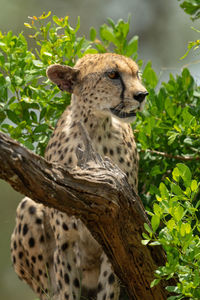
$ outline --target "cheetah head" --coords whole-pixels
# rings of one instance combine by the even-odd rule
[[[143,85],[142,85],[137,64],[131,59],[124,56],[110,53],[104,54],[90,54],[85,56],[78,61],[74,68],[67,66],[58,65],[58,64],[50,66],[47,70],[47,75],[51,81],[55,83],[62,90],[64,90],[74,94],[77,98],[79,102],[82,101],[86,104],[88,101],[88,105],[93,114],[100,115],[111,115],[125,122],[133,122],[137,112],[142,110],[144,105],[145,97],[149,94]]]

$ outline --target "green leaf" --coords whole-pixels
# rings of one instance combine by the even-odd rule
[[[172,215],[175,219],[177,222],[181,220],[184,214],[184,210],[182,206],[179,205],[172,210]]]
[[[110,24],[113,29],[115,29],[115,25],[114,21],[110,18],[107,18],[108,23]]]
[[[192,176],[189,167],[184,164],[180,163],[178,163],[177,166],[179,170],[180,174],[180,175],[182,178],[184,182],[185,187],[190,187],[191,183]]]
[[[160,217],[160,216],[162,213],[162,208],[156,203],[154,203],[153,206],[153,210],[156,215]]]
[[[0,124],[6,119],[6,115],[4,111],[0,110]]]
[[[169,139],[168,144],[168,145],[172,145],[176,139],[179,135],[179,133],[171,131],[170,131],[167,133],[171,135],[169,136],[168,141]]]
[[[140,242],[144,245],[146,245],[151,241],[149,240],[143,240]]]
[[[157,174],[162,174],[162,170],[161,170],[159,165],[155,165],[151,170],[151,175],[154,176],[159,175]]]
[[[180,295],[176,296],[171,296],[166,299],[169,300],[179,300],[184,298],[180,297]]]
[[[51,11],[50,11],[46,14],[44,11],[43,14],[38,18],[42,20],[47,18],[51,15]]]
[[[180,228],[180,232],[182,236],[185,236],[185,234],[189,234],[191,231],[191,225],[188,223],[182,223]]]
[[[172,176],[175,181],[178,182],[179,180],[180,172],[179,174],[179,169],[176,167],[175,167],[172,172]]]
[[[23,142],[24,146],[33,151],[34,150],[34,146],[33,145],[30,141],[27,140]]]
[[[22,85],[23,81],[23,79],[18,76],[15,75],[14,78],[15,84],[18,86]]]
[[[124,22],[122,19],[120,19],[117,24],[117,26],[116,26],[119,32],[122,33],[122,38],[124,38],[124,40],[127,36],[129,32],[129,23]]]
[[[93,41],[95,40],[96,36],[96,31],[94,27],[91,27],[90,30],[90,40]]]
[[[167,229],[168,227],[170,231],[174,229],[175,227],[175,223],[174,219],[170,219],[167,223],[166,226],[167,224]]]
[[[182,113],[182,117],[184,121],[184,124],[187,126],[191,126],[192,123],[194,119],[195,119],[193,115],[189,113],[189,112],[187,107],[183,109]]]
[[[181,188],[179,188],[181,187],[174,183],[171,183],[171,190],[173,194],[174,192],[174,194],[179,196],[183,195],[183,192]]]
[[[1,67],[5,62],[5,58],[4,55],[0,52],[0,63]],[[0,45],[1,47],[1,43],[0,41]]]
[[[157,246],[162,244],[158,241],[154,241],[148,244],[151,246]]]
[[[144,223],[144,227],[147,232],[151,234],[154,232],[152,230],[147,223]]]
[[[157,86],[158,80],[157,76],[155,72],[152,68],[152,63],[150,62],[149,61],[146,65],[144,70],[143,71],[142,77],[145,82],[146,85],[152,87],[150,88],[155,88]]]
[[[139,134],[138,138],[141,144],[143,149],[145,150],[148,149],[149,144],[148,143],[148,139],[146,135],[143,131],[140,131]]]
[[[43,55],[50,57],[52,57],[52,53],[50,53],[45,51],[44,50]]]
[[[16,113],[10,110],[7,110],[7,115],[8,117],[13,123],[18,124],[20,121],[19,117],[15,114]]]
[[[101,26],[100,29],[100,35],[102,39],[113,43],[116,45],[118,44],[118,40],[115,37],[111,28],[110,28],[105,24]]]
[[[28,112],[27,113],[27,119],[30,119],[31,116],[31,120],[35,123],[37,123],[37,114],[33,111],[30,112],[30,118]]]
[[[166,289],[167,291],[172,292],[179,292],[179,288],[176,286],[167,286]]]
[[[161,195],[162,199],[167,200],[169,199],[169,192],[166,187],[164,183],[161,182],[159,186],[159,188]]]
[[[151,282],[150,287],[152,288],[157,285],[160,281],[162,279],[155,279]]]
[[[196,192],[198,188],[198,184],[196,180],[192,180],[191,185],[191,190],[194,192]]]
[[[43,67],[43,63],[39,60],[34,60],[32,61],[34,65],[35,66],[41,68]]]
[[[200,15],[200,5],[199,0],[184,0],[186,1],[182,1],[184,2],[180,4],[180,7],[183,8],[183,9],[186,13],[191,15],[193,20],[198,19],[200,17],[199,13]]]
[[[153,231],[156,232],[157,228],[159,227],[160,221],[160,217],[158,215],[154,215],[151,219],[151,223]]]
[[[143,232],[142,235],[144,238],[145,239],[150,240],[150,238],[147,234]]]
[[[131,56],[135,53],[137,53],[138,47],[138,36],[134,36],[129,42],[127,46],[126,55],[130,57]]]
[[[168,97],[165,99],[165,109],[168,114],[169,114],[170,118],[174,119],[176,116],[176,109],[173,104],[171,99]]]
[[[60,26],[64,25],[63,24],[63,19],[62,19],[57,16],[55,14],[52,18],[55,23]]]
[[[96,47],[99,53],[105,53],[108,51],[106,49],[102,44],[98,43],[97,42]]]
[[[32,26],[28,23],[24,23],[24,26],[28,28],[32,28]]]
[[[197,260],[200,260],[200,252],[198,253],[193,257]]]
[[[78,16],[77,20],[78,18],[76,27],[75,29],[74,32],[75,33],[79,30],[80,26],[80,16]]]
[[[37,126],[34,131],[34,133],[47,132],[45,131],[49,128],[47,124],[42,124],[38,126]]]

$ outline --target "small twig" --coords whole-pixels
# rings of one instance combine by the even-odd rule
[[[16,87],[15,94],[16,92],[16,97],[19,103],[20,101],[19,91]]]
[[[55,128],[50,124],[47,124],[50,130],[51,129],[53,132]]]
[[[143,150],[142,148],[141,152],[149,152],[153,154],[159,155],[167,158],[171,158],[173,159],[185,161],[200,160],[200,157],[199,156],[195,157],[185,156],[178,155],[174,155],[167,153],[154,150],[149,149]]]

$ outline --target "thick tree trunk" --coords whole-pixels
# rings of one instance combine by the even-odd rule
[[[81,152],[77,148],[77,154],[79,158],[79,166],[74,169],[64,169],[58,165],[50,163],[41,157],[29,151],[18,143],[0,132],[0,178],[10,183],[14,189],[40,203],[57,209],[80,218],[103,248],[113,265],[115,272],[126,287],[131,299],[148,300],[154,299],[161,300],[167,298],[167,293],[163,285],[160,284],[151,289],[150,284],[154,277],[154,271],[158,265],[164,264],[165,260],[164,254],[161,248],[157,246],[150,248],[141,244],[142,234],[144,231],[144,222],[149,223],[144,209],[140,199],[133,191],[129,185],[124,174],[118,167],[113,165],[109,160],[105,161],[94,152],[87,139],[85,132],[83,130],[83,137],[86,148],[85,154]]]

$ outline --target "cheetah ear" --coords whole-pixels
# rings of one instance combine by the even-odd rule
[[[74,87],[77,81],[77,78],[80,71],[78,70],[80,69],[73,68],[69,66],[59,65],[60,64],[56,64],[49,66],[46,72],[47,75],[49,79],[59,87],[62,91],[66,91],[72,93],[73,93]]]

